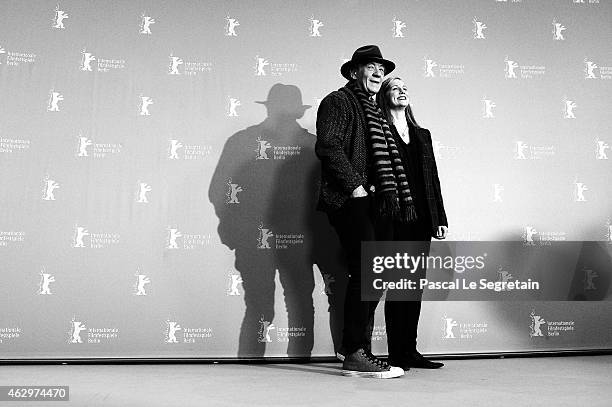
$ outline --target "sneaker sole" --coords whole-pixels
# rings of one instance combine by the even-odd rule
[[[343,370],[342,373],[343,376],[352,377],[373,378],[380,379],[387,379],[400,377],[404,375],[404,371],[400,368],[396,367],[391,367],[390,371],[374,372],[355,371],[347,370]]]

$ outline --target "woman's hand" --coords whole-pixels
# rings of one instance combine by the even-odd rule
[[[433,237],[436,239],[441,240],[446,238],[447,236],[448,230],[447,226],[438,226]]]

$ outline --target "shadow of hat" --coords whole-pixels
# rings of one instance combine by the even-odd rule
[[[376,62],[380,63],[384,66],[385,70],[384,74],[386,75],[392,72],[395,68],[395,64],[391,61],[384,59],[378,46],[374,45],[367,45],[359,48],[354,52],[351,59],[343,64],[340,70],[343,77],[351,81],[350,71],[355,65],[371,62]]]
[[[298,115],[300,118],[308,108],[313,107],[310,105],[306,105],[302,104],[302,95],[300,89],[294,85],[288,85],[277,83],[272,86],[270,90],[266,101],[256,101],[256,103],[265,105],[271,112],[281,112]]]

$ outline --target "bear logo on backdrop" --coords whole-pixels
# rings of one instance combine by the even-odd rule
[[[402,21],[394,17],[392,21],[393,22],[393,26],[392,30],[394,39],[395,38],[404,38],[404,34],[402,30],[406,27],[406,24]]]
[[[474,39],[485,39],[484,29],[489,28],[484,23],[480,21],[475,17],[472,21],[474,26],[472,30]]]
[[[228,15],[225,19],[226,19],[225,32],[225,36],[236,37],[238,36],[236,29],[240,24],[238,20]]]
[[[53,23],[52,27],[58,29],[65,29],[64,22],[65,19],[69,18],[69,16],[66,12],[59,9],[59,5],[58,4],[55,10],[55,14],[53,19]]]
[[[64,98],[62,94],[58,92],[57,93],[54,89],[50,89],[49,97],[47,107],[47,111],[52,112],[57,112],[60,110],[59,107],[59,102],[63,100],[64,100]]]
[[[40,280],[38,294],[41,295],[52,295],[50,284],[56,281],[54,276],[50,273],[46,273],[44,268],[43,268],[40,273],[41,278]]]
[[[144,12],[143,12],[141,16],[141,20],[139,32],[141,34],[147,35],[151,35],[152,34],[150,26],[156,23],[155,19],[150,16],[146,16]]]
[[[552,23],[553,27],[553,31],[552,29],[553,36],[553,40],[557,41],[561,41],[565,40],[563,33],[566,29],[566,27],[560,23],[555,19],[554,18]]]

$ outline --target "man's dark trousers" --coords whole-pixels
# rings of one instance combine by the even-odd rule
[[[337,232],[341,244],[347,256],[349,277],[345,301],[344,314],[343,346],[347,355],[361,348],[369,350],[371,346],[371,324],[373,320],[376,307],[379,301],[361,301],[361,241],[375,241],[375,232],[370,215],[370,207],[372,199],[370,196],[348,199],[341,208],[328,214],[330,222]]]

